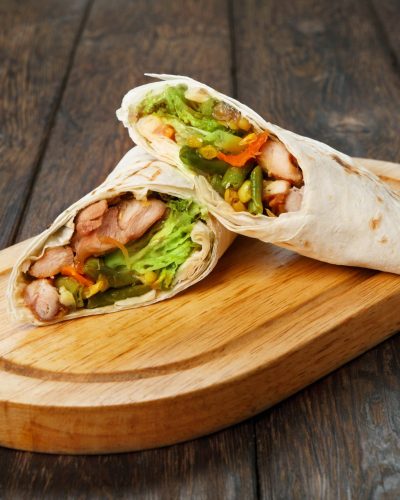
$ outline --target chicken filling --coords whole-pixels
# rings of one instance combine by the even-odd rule
[[[75,229],[69,245],[47,248],[42,256],[31,264],[24,276],[26,283],[23,294],[25,303],[40,321],[50,321],[81,308],[91,309],[111,305],[118,301],[143,295],[153,290],[170,290],[174,285],[178,269],[200,246],[190,238],[195,224],[206,221],[208,213],[192,200],[152,193],[146,200],[136,200],[130,193],[111,200],[101,200],[90,205],[79,212],[74,219]]]
[[[205,176],[215,191],[238,212],[247,211],[254,215],[261,214],[272,217],[276,217],[285,212],[292,212],[300,209],[303,195],[303,175],[297,161],[277,138],[267,132],[258,130],[236,109],[229,104],[212,98],[204,88],[188,89],[186,85],[169,86],[160,94],[150,93],[146,96],[137,109],[130,110],[130,121],[135,123],[139,132],[150,142],[161,136],[165,137],[175,142],[180,147],[180,159],[191,170],[200,175]]]

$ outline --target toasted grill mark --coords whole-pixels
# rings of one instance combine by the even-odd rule
[[[154,172],[149,175],[148,176],[143,173],[140,175],[146,179],[150,181],[154,181],[161,173],[161,170],[157,168]]]
[[[338,156],[339,155],[332,154],[331,157],[344,168],[346,173],[360,175],[360,173],[358,170],[358,169],[347,163]]]
[[[382,217],[380,214],[378,217],[374,218],[371,219],[369,224],[371,229],[374,230],[378,229],[381,223]]]
[[[399,191],[400,189],[400,180],[395,178],[382,175],[379,175],[379,179],[384,182],[387,186],[388,187],[395,191]]]
[[[379,240],[378,241],[378,242],[384,244],[388,242],[388,238],[385,236],[384,236]]]
[[[376,197],[376,198],[379,203],[383,203],[383,199],[379,196]]]
[[[303,242],[303,246],[306,248],[309,248],[311,246],[309,241],[308,240],[304,240]]]
[[[156,169],[156,170],[153,174],[151,178],[152,182],[153,181],[161,174],[161,170],[160,169]]]

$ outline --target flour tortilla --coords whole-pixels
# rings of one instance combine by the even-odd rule
[[[387,184],[381,181],[376,175],[348,156],[320,142],[293,133],[268,122],[247,106],[201,83],[186,77],[166,75],[148,75],[162,80],[135,88],[126,94],[117,115],[127,128],[132,139],[156,157],[176,166],[194,182],[196,191],[201,200],[226,228],[237,233],[288,248],[300,254],[334,264],[367,267],[400,274],[400,255],[398,247],[400,240],[400,195]],[[141,135],[134,120],[135,110],[149,91],[160,92],[167,86],[173,86],[184,83],[190,89],[205,88],[213,98],[225,101],[241,112],[259,131],[264,130],[279,139],[297,160],[303,173],[304,183],[303,199],[300,211],[285,213],[276,218],[236,211],[215,192],[205,177],[194,174],[179,160],[179,146],[168,138],[157,136],[148,141]]]
[[[142,296],[129,298],[105,307],[93,309],[79,309],[51,322],[43,322],[38,320],[24,303],[22,294],[25,286],[23,271],[29,268],[30,263],[38,259],[44,252],[46,248],[68,244],[74,231],[74,218],[81,209],[101,199],[109,199],[126,192],[132,192],[137,199],[144,198],[149,190],[167,194],[181,198],[191,198],[198,201],[193,189],[193,183],[174,168],[163,162],[155,160],[140,148],[133,148],[124,156],[115,169],[101,185],[68,208],[55,220],[51,227],[32,240],[13,268],[7,290],[8,308],[16,320],[42,325],[79,317],[112,312],[151,304],[171,297],[199,281],[210,273],[234,238],[234,234],[225,229],[213,216],[209,216],[206,224],[197,222],[192,231],[192,239],[201,246],[200,250],[194,252],[179,269],[172,289],[168,291],[157,291],[153,290]]]

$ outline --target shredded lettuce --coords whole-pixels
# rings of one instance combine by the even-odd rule
[[[153,114],[162,119],[164,123],[172,126],[175,130],[177,143],[181,145],[185,145],[188,138],[197,137],[201,139],[204,145],[212,145],[221,151],[232,153],[239,153],[243,148],[240,144],[242,140],[241,136],[234,133],[220,122],[214,119],[212,116],[213,109],[216,103],[215,99],[211,98],[204,102],[197,104],[197,111],[190,106],[184,95],[187,88],[184,84],[172,87],[168,87],[160,94],[149,93],[142,102],[139,109],[139,113],[141,116]]]
[[[211,98],[203,103],[198,104],[198,110],[192,109],[184,95],[187,86],[179,85],[180,86],[168,87],[160,94],[149,93],[142,102],[140,106],[139,113],[141,116],[153,114],[161,118],[164,123],[173,127],[176,133],[176,140],[179,145],[185,145],[188,138],[196,137],[201,139],[204,145],[212,145],[221,151],[232,153],[239,153],[243,148],[240,144],[242,140],[241,136],[234,133],[228,128],[213,118],[212,113],[216,101]]]
[[[198,245],[191,240],[191,232],[197,220],[206,218],[206,211],[192,200],[188,199],[175,199],[171,198],[166,203],[169,209],[168,217],[162,222],[158,231],[153,234],[150,239],[145,235],[130,246],[127,246],[129,256],[127,260],[119,249],[103,257],[106,266],[113,269],[127,267],[139,275],[143,275],[148,272],[153,271],[158,273],[157,286],[161,289],[167,289],[171,287],[179,266],[184,263]]]
[[[203,105],[200,111],[195,110],[189,105],[187,100],[184,95],[187,87],[183,85],[177,85],[179,86],[167,87],[161,94],[155,95],[151,93],[142,101],[139,112],[143,115],[148,115],[153,113],[158,114],[157,112],[165,113],[178,118],[183,124],[200,129],[204,131],[212,132],[216,130],[225,128],[220,123],[211,116],[213,103],[211,103],[207,106]]]

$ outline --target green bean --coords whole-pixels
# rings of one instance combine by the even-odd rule
[[[151,287],[146,285],[134,285],[116,289],[110,289],[104,292],[98,293],[89,298],[86,307],[89,309],[111,305],[118,301],[133,297],[137,297],[143,295],[151,290]]]
[[[241,167],[235,167],[231,166],[225,173],[222,180],[222,185],[226,190],[229,186],[236,190],[238,190],[241,186],[245,180],[251,169],[252,168],[247,166]]]
[[[224,195],[225,190],[222,184],[222,176],[218,175],[219,174],[215,174],[211,177],[210,181],[211,185],[215,191],[217,191],[221,196],[225,196]]]
[[[140,280],[136,277],[134,273],[125,266],[120,266],[113,268],[106,266],[102,259],[96,258],[88,258],[84,265],[84,274],[96,281],[101,273],[106,278],[109,286],[114,288],[118,288],[134,284],[139,284]]]
[[[180,158],[183,163],[196,172],[200,173],[204,175],[210,175],[217,174],[223,176],[228,168],[229,168],[229,164],[221,160],[216,159],[208,160],[204,158],[198,153],[196,149],[191,148],[187,146],[183,146],[180,150]]]
[[[256,215],[257,213],[257,211],[254,203],[253,200],[250,200],[248,203],[247,207],[247,211],[251,213],[252,214]]]
[[[250,203],[248,208],[252,213],[257,214],[263,213],[262,195],[262,191],[263,179],[262,170],[260,166],[256,166],[252,171],[250,175],[252,200],[251,207],[252,210],[250,210]]]
[[[85,261],[83,269],[84,273],[84,274],[88,276],[94,280],[97,280],[97,278],[101,271],[102,264],[99,258],[91,257]]]
[[[141,283],[134,273],[134,272],[123,266],[120,266],[114,269],[108,268],[104,266],[101,269],[101,274],[105,276],[110,287],[117,288],[123,287],[127,285],[135,285]]]

